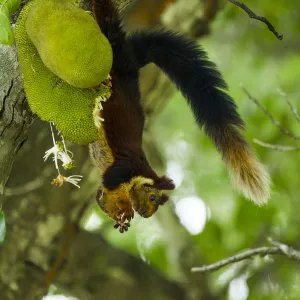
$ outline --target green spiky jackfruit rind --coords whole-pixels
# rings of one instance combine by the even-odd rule
[[[78,7],[70,0],[36,0],[27,16],[26,25],[27,34],[37,49],[42,60],[47,67],[55,74],[73,86],[81,88],[89,88],[97,86],[104,81],[109,73],[112,66],[112,49],[106,37],[102,34],[96,21],[89,13]]]
[[[66,139],[72,142],[80,144],[87,144],[97,140],[98,130],[94,123],[93,115],[93,111],[95,107],[96,98],[107,94],[108,88],[103,86],[101,90],[76,88],[65,82],[53,73],[45,66],[36,49],[27,35],[25,23],[29,12],[34,2],[29,2],[22,10],[16,25],[16,41],[19,63],[22,71],[24,87],[28,102],[32,111],[38,115],[43,121],[53,121]]]

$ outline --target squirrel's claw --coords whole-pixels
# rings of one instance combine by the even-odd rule
[[[127,223],[117,223],[113,226],[116,230],[117,229],[119,228],[119,232],[122,233],[125,231],[125,232],[128,231],[129,226],[130,228],[130,224],[129,222]]]
[[[130,228],[130,224],[131,218],[132,220],[134,216],[134,212],[132,208],[127,208],[118,213],[115,217],[116,223],[114,226],[115,229],[119,229],[119,232],[122,233],[128,231],[129,226]]]

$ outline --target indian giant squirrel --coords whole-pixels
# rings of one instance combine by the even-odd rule
[[[112,96],[103,106],[102,116],[104,120],[99,133],[99,140],[90,145],[90,152],[94,162],[101,170],[101,183],[97,195],[98,202],[103,210],[118,223],[114,226],[122,232],[127,231],[135,211],[145,218],[150,217],[157,209],[161,205],[168,201],[168,196],[162,191],[173,190],[175,186],[171,179],[165,176],[159,177],[151,167],[142,148],[142,141],[145,119],[145,115],[142,107],[139,86],[139,69],[150,63],[156,64],[175,84],[184,96],[192,110],[197,124],[203,128],[221,154],[229,172],[234,187],[242,192],[246,198],[253,200],[258,205],[265,203],[269,197],[270,178],[266,170],[253,153],[250,146],[242,135],[244,124],[236,109],[234,101],[226,92],[227,86],[216,66],[207,57],[205,52],[194,42],[181,35],[166,30],[152,31],[141,31],[128,35],[123,30],[118,12],[112,0],[93,0],[93,8],[95,17],[100,28],[111,44],[113,51],[113,65],[110,74],[112,78]]]

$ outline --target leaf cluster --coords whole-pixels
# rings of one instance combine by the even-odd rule
[[[0,5],[1,3],[0,10],[0,42],[1,44],[10,45],[14,44],[14,35],[12,26],[10,21],[10,17],[19,7],[21,3],[21,0],[0,0]]]

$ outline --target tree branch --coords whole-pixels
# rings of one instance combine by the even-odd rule
[[[299,125],[300,123],[300,117],[297,112],[297,110],[289,100],[285,92],[280,89],[278,89],[278,90],[280,94],[283,98],[287,104],[295,119],[298,123]]]
[[[290,131],[282,126],[279,121],[277,121],[269,111],[255,98],[243,87],[242,88],[242,89],[244,92],[252,102],[254,102],[265,114],[278,129],[285,135],[286,135],[295,140],[300,140],[300,136],[297,136],[295,135]]]
[[[257,139],[253,139],[254,142],[259,145],[266,148],[272,149],[278,151],[284,152],[291,151],[300,151],[300,147],[286,146],[282,145],[278,145],[266,143],[261,141]]]
[[[223,267],[233,263],[252,258],[253,256],[258,255],[262,256],[269,255],[282,255],[294,260],[300,260],[300,250],[296,250],[288,245],[277,242],[269,238],[269,242],[274,246],[272,247],[263,247],[247,250],[241,253],[222,260],[218,262],[213,264],[200,267],[195,267],[190,270],[193,272],[198,272],[203,273],[210,272],[218,270]]]
[[[133,256],[111,246],[97,233],[93,233],[81,231],[76,237],[69,252],[66,260],[54,282],[62,290],[68,292],[72,291],[72,294],[80,299],[90,300],[97,299],[121,299],[125,300],[138,299],[143,299],[147,300],[156,299],[171,299],[177,300],[186,299],[186,295],[184,289],[176,283],[168,280],[141,260]]]
[[[252,10],[243,3],[239,1],[233,0],[228,0],[228,1],[241,8],[247,13],[250,18],[255,19],[261,22],[265,23],[268,28],[277,38],[277,39],[281,40],[283,39],[283,35],[278,33],[274,27],[268,20],[267,18],[256,15]]]
[[[263,105],[256,99],[252,96],[250,94],[245,88],[242,88],[243,90],[250,100],[254,102],[267,116],[276,127],[285,135],[286,135],[295,140],[300,140],[300,136],[297,136],[287,129],[283,127]],[[254,142],[259,145],[263,147],[283,152],[292,151],[300,151],[300,147],[287,146],[283,145],[279,145],[266,143],[257,139],[253,139]],[[279,90],[280,93],[283,97],[285,101],[293,115],[296,121],[300,124],[300,118],[295,107],[292,104],[287,98],[286,95],[283,91]]]

